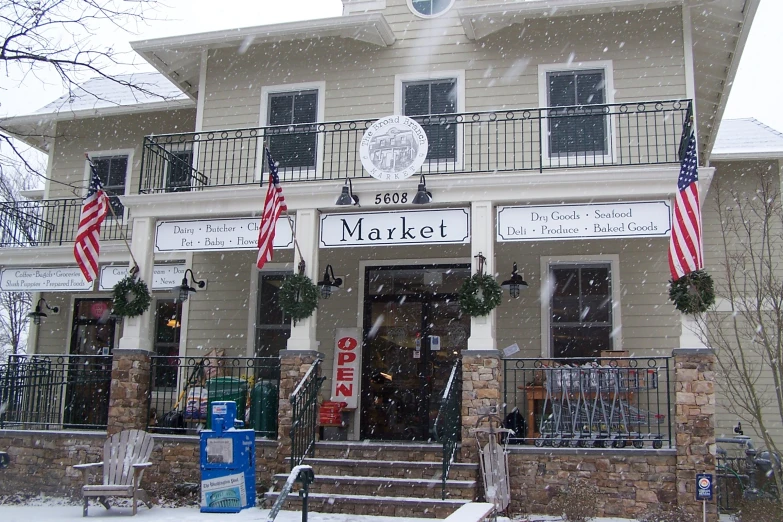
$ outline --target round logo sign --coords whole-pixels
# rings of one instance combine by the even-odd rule
[[[400,115],[395,115],[382,118],[373,123],[365,132],[360,143],[360,156],[362,164],[369,174],[375,178],[384,181],[403,180],[415,174],[421,167],[427,155],[428,149],[428,141],[427,136],[423,128],[411,118]]]
[[[709,479],[705,477],[701,477],[698,482],[698,485],[700,489],[709,489],[711,484]]]

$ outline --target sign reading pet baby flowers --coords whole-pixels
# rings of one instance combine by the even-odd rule
[[[382,118],[373,123],[365,132],[360,143],[360,156],[362,164],[371,176],[382,181],[389,181],[402,180],[411,176],[419,170],[426,158],[428,150],[428,138],[423,128],[415,120],[399,114]]]

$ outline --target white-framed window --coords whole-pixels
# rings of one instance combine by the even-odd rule
[[[421,125],[428,137],[429,147],[424,169],[435,170],[451,170],[460,168],[462,161],[462,127],[457,121],[456,115],[464,111],[464,70],[423,74],[403,74],[395,76],[395,113],[411,117]]]
[[[440,16],[449,10],[454,4],[456,0],[407,0],[408,5],[410,10],[416,15],[423,18],[430,18]]]
[[[189,149],[174,151],[169,154],[167,158],[166,173],[166,180],[165,184],[167,192],[179,192],[190,191],[196,180],[193,178],[193,163],[194,157],[193,150]]]
[[[562,256],[541,258],[541,270],[545,277],[544,288],[548,289],[548,297],[541,300],[543,355],[547,357],[582,358],[599,357],[601,351],[622,349],[619,276],[619,255],[606,255],[602,256]]]
[[[130,170],[132,163],[133,149],[121,150],[91,152],[87,153],[91,159],[102,182],[104,190],[109,198],[110,204],[114,213],[109,212],[106,219],[111,219],[115,214],[119,220],[125,218],[125,209],[118,196],[128,194],[129,188]],[[84,194],[86,194],[90,179],[90,168],[89,163],[85,162]]]
[[[554,164],[600,164],[611,163],[614,156],[613,128],[610,116],[606,114],[607,105],[614,102],[612,61],[597,61],[566,64],[549,64],[539,65],[539,105],[547,108],[543,129],[547,134],[541,139],[543,155]]]
[[[265,132],[265,141],[281,170],[281,177],[285,179],[286,171],[295,173],[320,171],[323,142],[316,131],[317,123],[324,121],[324,103],[325,83],[321,82],[305,83],[263,87],[261,95],[261,125],[269,128]]]

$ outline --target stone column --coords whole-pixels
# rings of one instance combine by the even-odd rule
[[[107,433],[110,435],[126,429],[146,429],[149,403],[151,367],[150,351],[145,350],[117,350],[113,353],[109,404]]]
[[[319,269],[318,262],[318,213],[316,209],[303,209],[296,212],[296,237],[306,268],[305,273],[313,282],[317,282]],[[299,321],[292,325],[291,334],[287,343],[287,350],[298,350],[317,351],[316,335],[317,311],[316,309],[310,317]],[[299,255],[296,251],[294,256],[295,262],[294,271],[298,270]]]
[[[477,201],[471,203],[471,253],[472,259],[471,274],[476,274],[478,267],[478,255],[482,254],[486,258],[484,266],[484,274],[494,275],[494,252],[495,234],[493,208],[492,201]],[[487,316],[471,317],[471,332],[468,342],[468,350],[496,350],[495,323],[496,311],[492,310]]]
[[[281,362],[278,412],[278,462],[283,469],[286,459],[291,455],[291,430],[293,418],[293,410],[290,398],[295,389],[312,365],[318,359],[323,359],[323,354],[316,351],[296,350],[281,350],[280,355]]]
[[[478,462],[478,450],[474,436],[470,434],[470,429],[477,427],[477,423],[481,415],[490,413],[491,408],[496,408],[499,416],[501,412],[503,391],[503,366],[500,354],[497,350],[468,350],[462,352],[462,394],[461,433],[462,447],[461,458],[462,462]]]
[[[697,473],[709,473],[715,476],[715,455],[716,451],[715,428],[715,373],[716,357],[712,349],[677,349],[673,350],[675,378],[675,436],[677,455],[677,466],[676,475],[678,504],[684,506],[701,520],[702,503],[695,500]],[[717,504],[714,500],[707,504],[707,520],[714,522],[718,520]]]

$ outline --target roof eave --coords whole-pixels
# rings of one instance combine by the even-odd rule
[[[783,159],[783,151],[779,150],[775,151],[743,152],[716,152],[710,155],[710,162],[723,161],[754,161],[777,160]]]

